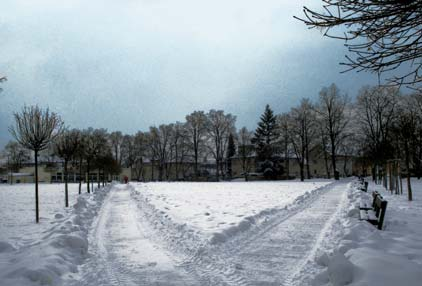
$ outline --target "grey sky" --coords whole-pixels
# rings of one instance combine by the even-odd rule
[[[0,16],[0,73],[8,76],[8,81],[1,86],[5,89],[0,95],[0,147],[10,138],[7,128],[12,122],[12,112],[21,108],[23,104],[38,104],[59,112],[68,126],[82,128],[93,126],[130,133],[147,129],[150,125],[184,120],[185,115],[195,110],[223,109],[238,116],[237,126],[254,127],[267,102],[278,112],[287,111],[303,97],[315,98],[322,87],[334,82],[345,92],[353,96],[361,85],[376,83],[376,77],[366,73],[338,74],[343,69],[338,64],[346,52],[342,42],[323,38],[318,30],[309,30],[301,23],[293,19],[293,15],[301,15],[302,5],[320,5],[321,1],[259,0],[177,0],[2,0]]]

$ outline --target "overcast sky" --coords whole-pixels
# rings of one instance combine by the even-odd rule
[[[343,69],[339,64],[346,52],[342,42],[326,39],[316,30],[309,30],[300,22],[293,19],[293,15],[302,15],[302,5],[321,6],[321,1],[303,0],[130,0],[2,0],[0,15],[0,74],[7,75],[8,81],[2,84],[3,91],[0,95],[0,148],[11,138],[6,128],[13,123],[12,112],[18,110],[25,104],[38,104],[58,112],[68,126],[80,128],[99,127],[131,133],[146,129],[151,125],[185,120],[185,115],[195,110],[223,109],[237,116],[237,127],[246,126],[253,129],[267,102],[278,112],[287,111],[304,97],[316,99],[319,90],[333,82],[350,95],[355,96],[359,87],[365,84],[376,84],[376,77],[366,73],[338,73]]]

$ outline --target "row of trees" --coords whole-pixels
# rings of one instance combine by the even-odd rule
[[[300,179],[311,178],[310,164],[310,152],[318,152],[324,159],[327,177],[339,177],[337,156],[341,155],[344,162],[347,157],[358,156],[361,160],[376,166],[384,166],[389,159],[403,159],[408,179],[409,199],[411,199],[410,175],[413,171],[419,178],[422,173],[422,96],[419,94],[401,95],[396,87],[365,87],[360,90],[355,102],[351,102],[348,97],[333,84],[322,89],[316,102],[305,98],[288,112],[275,115],[268,104],[254,133],[244,127],[237,131],[235,127],[236,117],[221,110],[196,111],[186,116],[186,121],[150,127],[147,132],[138,132],[134,135],[124,135],[118,131],[109,133],[104,129],[71,130],[64,128],[63,122],[57,114],[36,107],[24,107],[22,111],[14,114],[16,124],[9,129],[17,142],[9,143],[6,147],[9,165],[16,170],[29,158],[28,150],[33,150],[35,165],[35,181],[38,182],[38,158],[40,153],[47,149],[63,161],[65,184],[65,202],[68,207],[67,185],[69,164],[75,169],[79,169],[79,192],[81,192],[82,179],[86,176],[87,192],[92,191],[89,174],[95,169],[98,178],[102,178],[103,184],[108,175],[119,173],[121,167],[129,167],[137,180],[144,180],[146,161],[152,165],[151,172],[158,169],[157,180],[168,180],[172,169],[177,179],[185,179],[191,165],[194,170],[194,179],[201,176],[200,163],[205,158],[211,157],[215,163],[215,178],[231,177],[231,160],[235,155],[241,160],[245,180],[251,171],[262,172],[267,179],[279,178],[284,173],[288,178],[290,160],[296,160],[300,168]],[[38,222],[38,183],[35,187],[37,220]]]
[[[158,169],[158,181],[168,180],[170,175],[170,168],[174,168],[176,179],[185,179],[189,167],[182,163],[190,163],[193,167],[194,178],[198,178],[201,175],[199,167],[200,163],[205,158],[212,158],[215,162],[217,180],[226,174],[226,158],[230,143],[230,137],[233,146],[233,135],[236,133],[235,126],[236,117],[221,110],[211,110],[207,113],[200,111],[196,111],[186,116],[186,121],[150,127],[148,132],[138,132],[134,135],[124,135],[118,131],[110,134],[114,158],[122,166],[130,168],[135,175],[137,180],[143,180],[145,173],[144,166],[147,161],[152,164],[151,172],[154,172],[154,166]],[[151,177],[155,177],[153,173]]]
[[[17,170],[29,159],[30,155],[29,150],[33,152],[33,156],[35,165],[35,200],[36,222],[39,222],[38,168],[40,153],[48,150],[47,154],[60,158],[63,162],[65,185],[65,206],[69,207],[68,192],[68,171],[69,163],[79,167],[79,195],[81,191],[82,178],[86,172],[87,193],[91,192],[92,186],[90,188],[90,173],[94,168],[98,173],[98,188],[100,185],[100,172],[102,175],[102,181],[103,185],[108,174],[120,173],[119,166],[112,156],[111,148],[108,135],[105,129],[95,129],[89,128],[82,131],[75,129],[71,130],[64,128],[64,124],[59,115],[46,109],[44,110],[35,105],[30,107],[24,107],[21,112],[14,113],[15,125],[10,128],[11,133],[17,142],[10,142],[5,148],[7,155],[9,167],[12,171]]]
[[[346,95],[341,93],[334,84],[320,91],[318,101],[314,103],[307,99],[302,99],[298,107],[293,107],[290,111],[277,116],[273,115],[268,105],[255,134],[255,140],[257,144],[258,156],[262,151],[266,155],[260,161],[272,158],[272,165],[276,167],[278,158],[274,155],[284,154],[285,172],[289,173],[289,158],[294,157],[299,164],[301,181],[305,178],[305,171],[307,177],[311,178],[309,154],[311,150],[320,150],[325,162],[327,177],[333,175],[338,179],[337,157],[342,156],[345,163],[347,157],[353,156],[358,157],[362,166],[373,166],[372,175],[376,174],[375,170],[386,173],[385,167],[390,160],[400,160],[404,165],[403,172],[407,178],[409,200],[412,199],[410,176],[414,173],[419,179],[422,173],[422,95],[417,93],[402,95],[396,87],[370,86],[364,87],[360,90],[355,102],[351,102]],[[260,134],[266,134],[264,142],[256,139]],[[278,123],[273,125],[275,117]]]

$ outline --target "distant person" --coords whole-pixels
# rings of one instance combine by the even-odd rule
[[[124,183],[127,184],[128,182],[128,177],[126,176],[124,176]]]

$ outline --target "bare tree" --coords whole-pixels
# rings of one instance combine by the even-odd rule
[[[278,133],[280,137],[284,158],[284,167],[287,178],[291,177],[290,176],[290,157],[292,152],[291,143],[291,139],[290,137],[291,133],[289,130],[289,115],[288,113],[284,113],[282,114],[277,116],[277,124],[279,131]]]
[[[290,134],[289,134],[295,155],[299,165],[300,169],[300,177],[301,181],[304,181],[304,172],[306,166],[307,168],[308,178],[310,178],[309,163],[309,154],[310,146],[315,130],[314,126],[315,122],[315,118],[313,116],[313,107],[308,99],[302,99],[300,106],[292,109],[289,115]]]
[[[242,169],[245,180],[246,181],[248,181],[248,176],[251,170],[252,166],[252,160],[251,156],[253,155],[254,151],[254,146],[251,141],[253,136],[253,132],[249,131],[246,127],[243,127],[239,130],[238,135],[238,153],[242,161]]]
[[[95,162],[94,161],[97,157],[101,155],[101,151],[107,146],[107,131],[104,129],[95,129],[89,128],[84,132],[85,142],[85,158],[86,162],[87,182],[87,191],[89,194],[91,190],[90,187],[91,175],[90,173]],[[99,175],[97,175],[98,180],[99,182]]]
[[[324,159],[324,163],[326,172],[326,176],[327,178],[331,178],[331,169],[332,167],[329,162],[328,154],[329,138],[326,130],[324,120],[323,122],[322,117],[317,114],[316,115],[316,120],[318,132],[317,132],[320,139],[319,143],[321,147],[322,153],[322,155]]]
[[[11,178],[10,183],[13,184],[13,172],[17,172],[22,167],[24,163],[30,160],[30,156],[29,152],[18,143],[14,141],[10,141],[5,147],[5,154],[7,158],[7,162],[8,170],[9,168],[11,174]]]
[[[110,134],[110,140],[111,146],[113,149],[114,157],[116,161],[120,166],[122,162],[121,150],[121,146],[123,138],[123,136],[121,132],[119,131],[115,131]]]
[[[97,187],[100,188],[101,178],[101,170],[104,174],[104,165],[109,165],[109,158],[114,160],[115,163],[120,167],[120,165],[116,159],[113,159],[112,149],[110,145],[108,140],[109,136],[106,129],[96,129],[93,133],[93,137],[97,145],[97,151],[94,158],[94,165],[97,171]]]
[[[130,173],[132,174],[135,158],[134,136],[128,135],[124,135],[122,139],[121,148],[121,157],[123,166],[124,166],[130,169]]]
[[[172,126],[168,125],[161,125],[158,127],[150,127],[151,144],[154,154],[156,154],[158,161],[159,181],[163,180],[165,169],[166,171],[166,164],[169,158],[170,139]]]
[[[74,165],[77,165],[79,169],[78,188],[79,194],[81,194],[82,190],[82,183],[83,177],[84,171],[83,173],[84,168],[85,150],[87,140],[86,131],[80,131],[80,135],[78,147],[76,151],[75,152],[74,160],[78,162]]]
[[[230,133],[235,133],[235,125],[236,117],[230,114],[224,114],[224,111],[220,110],[210,110],[207,114],[207,132],[210,140],[209,149],[211,153],[216,161],[216,177],[218,181],[220,174],[223,174],[223,160],[227,145]]]
[[[334,172],[335,180],[339,180],[339,173],[336,164],[336,156],[338,149],[338,147],[344,139],[345,132],[348,122],[348,118],[345,113],[346,105],[347,107],[348,100],[346,95],[341,95],[339,90],[335,84],[330,85],[332,86],[325,87],[320,91],[319,98],[319,103],[315,109],[319,116],[323,131],[323,137],[325,133],[329,140],[328,142],[330,147],[331,163]],[[323,151],[325,153],[325,147]]]
[[[78,149],[80,141],[80,132],[75,129],[70,131],[66,131],[56,138],[55,143],[55,154],[60,157],[63,161],[64,167],[65,191],[65,206],[67,207],[69,206],[68,189],[68,164],[75,155]]]
[[[25,106],[20,113],[14,113],[15,122],[15,126],[9,128],[10,132],[18,142],[20,144],[24,147],[33,151],[34,151],[35,163],[35,196],[36,218],[36,222],[39,223],[39,209],[38,186],[38,155],[40,151],[46,149],[49,145],[61,132],[63,124],[59,116],[55,112],[50,112],[48,108],[45,111],[37,106],[31,106],[29,107]]]
[[[421,58],[422,54],[422,38],[420,33],[422,25],[422,1],[418,0],[414,1],[392,0],[383,1],[375,0],[323,0],[324,10],[320,12],[304,7],[304,19],[300,19],[309,27],[322,29],[327,37],[344,40],[351,56],[346,56],[347,60],[344,64],[350,69],[363,70],[379,73],[393,70],[403,64],[410,68],[410,72],[406,72],[390,79],[390,83],[414,85],[422,82],[421,68],[422,64]]]
[[[148,149],[149,139],[148,134],[138,131],[140,132],[137,132],[133,139],[134,149],[133,156],[133,160],[135,175],[137,180],[140,181],[141,179],[144,180],[144,158],[148,156],[147,147]],[[151,167],[152,165],[152,159],[151,161]]]
[[[399,93],[396,88],[388,87],[367,87],[362,88],[359,92],[356,105],[357,119],[366,144],[365,148],[365,152],[372,160],[376,165],[381,166],[386,160],[391,159],[393,155],[393,148],[391,140],[391,134],[395,116],[395,112]]]
[[[193,151],[195,174],[196,177],[198,177],[198,161],[200,154],[200,152],[204,145],[205,138],[207,131],[206,127],[207,121],[207,117],[203,111],[196,111],[186,116],[186,131],[189,142]]]
[[[175,122],[177,123],[170,125],[172,126],[172,130],[170,138],[171,157],[174,162],[175,175],[175,179],[178,180],[180,179],[179,174],[180,176],[181,166],[184,161],[186,155],[187,139],[187,135],[186,124],[179,122]]]
[[[414,138],[417,134],[418,114],[417,105],[415,104],[414,97],[408,96],[402,96],[399,101],[398,104],[397,112],[395,133],[396,133],[403,149],[406,169],[407,186],[408,194],[408,200],[411,201],[413,200],[411,183],[411,162],[412,142]],[[402,150],[397,150],[398,153]]]

